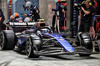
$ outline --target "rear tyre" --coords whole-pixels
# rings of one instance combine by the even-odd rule
[[[3,30],[0,34],[0,45],[2,50],[13,50],[14,48],[16,43],[15,39],[15,35],[13,31],[11,30]]]

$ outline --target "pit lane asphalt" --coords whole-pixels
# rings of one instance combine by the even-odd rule
[[[8,51],[1,51],[0,49],[0,66],[100,66],[100,54],[94,54],[89,57],[80,57],[78,54],[74,55],[67,55],[53,56],[49,57],[51,56],[41,56],[38,58],[29,58],[23,53],[19,53],[12,50]]]

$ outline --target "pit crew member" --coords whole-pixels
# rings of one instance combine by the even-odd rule
[[[39,19],[40,19],[40,15],[39,14],[40,12],[38,8],[36,7],[38,6],[34,6],[30,1],[27,1],[25,5],[26,8],[30,9],[30,13],[29,14],[25,14],[23,15],[30,17],[28,16],[32,16],[32,20],[38,21],[36,20]]]

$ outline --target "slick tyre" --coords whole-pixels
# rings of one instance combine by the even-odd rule
[[[91,38],[89,34],[87,33],[84,33],[77,35],[77,43],[76,41],[77,46],[82,46],[86,48],[88,50],[89,50],[90,53],[83,54],[83,53],[78,55],[82,56],[80,57],[86,56],[90,56],[92,51],[93,46]]]
[[[38,52],[40,48],[41,41],[38,39],[34,37],[32,37],[28,39],[26,43],[26,53],[29,58],[39,58]],[[33,34],[33,36],[34,36],[34,35]],[[36,35],[35,34],[35,36],[36,36]],[[38,36],[37,35],[37,37],[38,37]]]
[[[87,33],[83,33],[81,36],[81,41],[82,39],[81,43],[82,41],[82,46],[83,46],[88,49],[91,50],[92,50],[93,46],[91,38],[89,34]]]
[[[0,45],[2,50],[13,50],[15,46],[16,42],[15,44],[16,40],[15,42],[15,35],[13,31],[11,30],[3,30],[2,32],[1,30],[0,37]]]

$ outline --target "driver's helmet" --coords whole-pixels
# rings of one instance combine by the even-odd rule
[[[31,22],[31,18],[30,17],[26,17],[24,20],[24,22]]]
[[[25,3],[25,7],[30,8],[32,4],[30,1],[28,1]]]
[[[14,16],[12,14],[10,17],[10,20],[13,20],[14,18]]]
[[[50,33],[50,30],[48,29],[41,29],[41,33]]]
[[[13,14],[14,18],[19,17],[19,14],[17,12]]]

